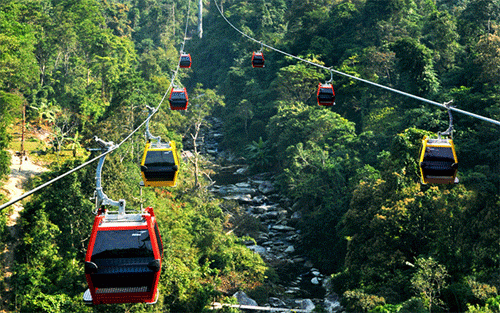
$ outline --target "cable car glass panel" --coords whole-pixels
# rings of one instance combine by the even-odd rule
[[[99,259],[114,258],[126,258],[149,257],[154,258],[153,250],[147,229],[142,229],[138,230],[117,230],[97,231],[96,239],[92,253],[91,261],[94,262]]]

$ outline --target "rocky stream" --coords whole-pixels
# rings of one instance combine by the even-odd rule
[[[299,312],[309,312],[314,311],[334,313],[343,311],[337,295],[328,291],[329,278],[320,272],[307,257],[298,253],[296,247],[301,239],[301,232],[293,226],[302,218],[300,213],[291,201],[278,193],[274,186],[274,176],[270,173],[262,173],[255,175],[249,175],[248,167],[229,152],[221,149],[220,143],[223,139],[222,126],[222,121],[212,117],[209,121],[210,128],[204,129],[196,144],[198,150],[202,156],[214,164],[215,174],[211,177],[213,184],[209,189],[215,197],[237,202],[247,216],[259,221],[259,231],[252,233],[251,237],[255,240],[247,240],[246,244],[249,249],[259,254],[266,263],[274,269],[279,277],[280,284],[266,303],[258,303],[240,291],[233,295],[238,299],[239,305],[261,307],[261,311]],[[183,149],[190,150],[193,146],[193,142],[186,141]],[[262,307],[269,308],[262,311]]]

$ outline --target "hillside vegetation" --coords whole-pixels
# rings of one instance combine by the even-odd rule
[[[300,253],[306,254],[323,273],[331,274],[330,290],[340,295],[347,312],[499,312],[500,296],[500,127],[457,113],[453,114],[460,184],[451,186],[421,185],[418,158],[422,138],[448,128],[447,110],[334,74],[333,79],[337,104],[331,108],[318,107],[315,96],[318,83],[330,80],[330,73],[264,48],[266,68],[251,68],[251,54],[262,47],[229,27],[211,1],[204,1],[204,37],[197,37],[196,1],[180,0],[1,0],[0,9],[0,176],[8,175],[10,128],[25,105],[29,129],[47,129],[52,143],[40,143],[37,153],[47,155],[52,169],[31,183],[34,187],[86,161],[80,147],[93,147],[93,136],[118,143],[146,119],[145,105],[156,106],[166,93],[177,65],[187,18],[189,39],[184,49],[193,56],[192,69],[181,71],[174,83],[187,87],[191,104],[187,112],[171,111],[165,102],[150,124],[153,134],[182,143],[204,116],[215,115],[224,122],[224,147],[244,158],[254,173],[273,172],[281,193],[293,201],[303,217],[297,225],[302,235]],[[455,107],[500,121],[500,2],[496,0],[255,0],[218,0],[225,16],[246,34],[278,49],[349,74],[442,103],[452,100]],[[155,208],[165,248],[159,300],[155,306],[129,305],[85,307],[80,300],[86,285],[82,264],[94,214],[91,198],[95,187],[95,166],[88,166],[28,198],[20,222],[20,240],[14,277],[1,283],[13,289],[2,293],[3,310],[25,312],[201,312],[212,301],[239,291],[270,290],[276,278],[262,260],[229,231],[228,208],[206,192],[206,183],[189,162],[182,162],[178,187],[145,189],[141,201]],[[126,198],[127,206],[139,207],[140,159],[145,142],[141,130],[106,159],[102,180],[106,194],[113,199]],[[5,228],[5,213],[0,221],[1,241],[9,240]],[[57,155],[64,150],[75,151],[75,157],[62,158]]]

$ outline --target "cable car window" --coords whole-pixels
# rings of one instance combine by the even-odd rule
[[[319,97],[323,97],[322,96],[328,99],[330,99],[333,95],[333,89],[331,88],[321,88],[319,95]]]
[[[453,151],[451,147],[450,148],[444,147],[433,147],[427,146],[426,149],[425,154],[424,161],[429,161],[436,160],[434,161],[443,160],[449,160],[453,161],[454,159]]]
[[[163,247],[161,239],[160,234],[158,227],[159,226],[155,223],[154,227],[155,231],[155,233],[159,249],[160,253],[160,257],[164,256],[163,255]]]
[[[144,164],[146,166],[174,166],[175,164],[175,160],[173,155],[173,151],[153,151],[151,150],[147,152],[146,158]]]
[[[175,91],[177,92],[173,92],[171,96],[171,99],[185,99],[185,95],[184,92],[180,91]]]
[[[100,231],[97,232],[94,247],[92,254],[91,260],[94,261],[97,259],[110,258],[124,258],[147,257],[154,257],[153,250],[148,231],[145,228],[140,230],[122,230]]]

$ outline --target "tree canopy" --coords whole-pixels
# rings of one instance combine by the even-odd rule
[[[192,68],[179,73],[174,83],[185,85],[191,97],[188,113],[172,111],[164,104],[150,121],[154,134],[180,143],[193,142],[209,116],[217,116],[224,124],[223,146],[248,163],[252,173],[271,172],[279,192],[291,202],[290,210],[303,217],[294,223],[301,233],[300,251],[323,272],[331,275],[330,289],[341,296],[344,306],[351,312],[488,312],[499,303],[500,219],[498,212],[500,200],[500,128],[477,119],[454,113],[455,141],[459,162],[459,186],[421,185],[418,155],[424,135],[434,136],[448,127],[447,111],[334,73],[331,77],[336,94],[336,106],[327,108],[316,105],[317,86],[330,78],[328,71],[298,61],[248,40],[228,26],[213,3],[203,1],[204,37],[196,35],[197,3],[187,0],[66,0],[0,1],[0,177],[9,174],[11,140],[22,108],[26,105],[29,128],[47,130],[58,152],[69,145],[91,147],[93,135],[118,143],[146,119],[145,105],[156,106],[165,96],[178,63],[181,46],[193,57]],[[137,207],[146,202],[156,210],[165,247],[160,299],[157,306],[131,305],[84,307],[79,299],[86,287],[82,263],[92,222],[94,171],[92,165],[31,196],[20,219],[15,272],[10,283],[16,300],[3,305],[2,310],[25,312],[93,311],[166,312],[200,312],[214,299],[241,289],[252,290],[270,281],[268,266],[237,237],[226,228],[228,215],[222,202],[206,191],[205,164],[198,158],[181,162],[180,183],[175,189],[151,188],[140,195],[138,164],[144,147],[143,134],[137,133],[107,159],[102,178],[108,194],[113,199],[127,198],[127,205]],[[442,103],[452,100],[458,108],[500,120],[499,84],[500,4],[497,0],[459,1],[435,0],[266,1],[218,0],[225,16],[239,29],[262,42],[315,63]],[[70,170],[90,157],[86,155],[63,161],[53,155],[51,171],[35,179],[32,186]],[[265,68],[251,68],[251,53],[263,48]],[[6,230],[2,217],[0,230]]]

